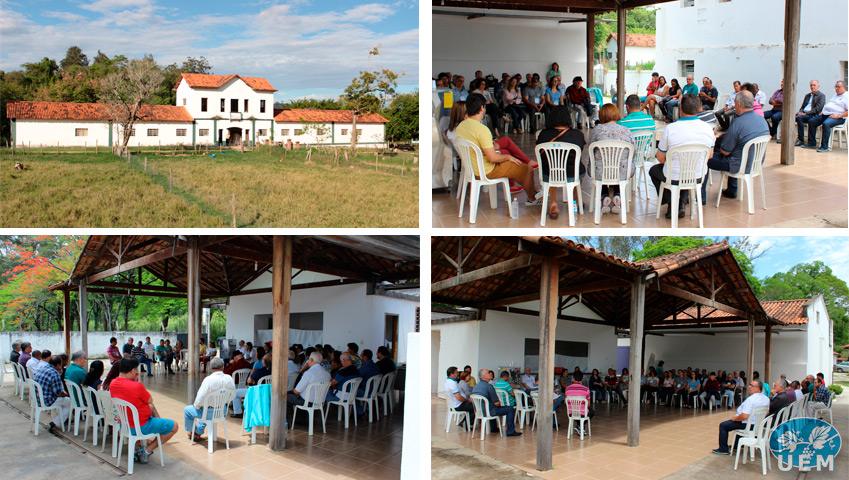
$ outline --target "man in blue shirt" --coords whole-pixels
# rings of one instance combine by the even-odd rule
[[[45,365],[34,372],[34,381],[40,385],[42,390],[44,406],[51,406],[55,405],[59,407],[59,414],[55,416],[50,423],[49,430],[52,433],[57,426],[57,419],[59,426],[67,420],[71,405],[71,401],[64,389],[62,378],[60,374],[62,367],[62,358],[58,355],[50,358],[49,365]]]
[[[506,416],[507,432],[506,436],[510,437],[521,436],[521,432],[516,432],[514,422],[515,408],[501,405],[494,387],[490,383],[494,377],[490,370],[486,369],[481,369],[479,373],[480,380],[472,390],[472,394],[480,395],[486,398],[489,402],[489,414],[495,416]],[[495,431],[491,427],[490,431]]]
[[[742,151],[745,144],[749,141],[760,136],[769,135],[769,128],[764,118],[753,111],[754,98],[751,92],[744,90],[736,94],[735,103],[736,117],[726,133],[717,141],[717,146],[714,150],[714,155],[708,162],[709,169],[714,170],[736,172],[740,169],[742,158]],[[722,195],[727,198],[737,198],[737,178],[728,178],[728,188],[722,191]],[[707,181],[702,183],[702,199],[706,202]],[[751,172],[752,163],[751,158],[746,167],[746,173]],[[750,149],[749,155],[754,155],[754,149]]]
[[[703,87],[700,89],[699,96],[702,102],[705,111],[713,111],[718,95],[718,90],[713,86],[712,81],[709,77],[703,77]]]
[[[373,354],[370,349],[364,349],[361,354],[361,359],[362,363],[359,372],[364,384],[371,377],[380,373],[376,365],[372,360]]]

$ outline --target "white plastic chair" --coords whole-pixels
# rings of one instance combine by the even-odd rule
[[[754,435],[742,437],[737,443],[737,451],[735,456],[734,469],[736,471],[738,467],[741,451],[743,451],[743,463],[746,464],[747,460],[747,453],[751,455],[753,460],[756,452],[759,451],[761,455],[762,471],[763,476],[767,474],[767,470],[771,467],[769,447],[769,435],[772,427],[773,415],[769,415],[759,422],[758,426],[754,431]]]
[[[68,426],[70,431],[71,420],[74,424],[74,435],[78,437],[80,423],[83,418],[88,412],[88,404],[82,390],[79,385],[70,380],[65,379],[64,382],[68,391],[71,402],[71,409],[69,417]],[[88,432],[84,427],[84,435]]]
[[[748,212],[750,215],[754,214],[754,185],[753,178],[760,177],[761,198],[763,209],[766,209],[766,202],[764,176],[763,165],[765,158],[767,146],[771,138],[768,134],[753,139],[747,142],[744,146],[742,152],[742,158],[739,170],[736,172],[721,171],[720,188],[717,194],[716,207],[719,207],[720,202],[722,195],[722,185],[724,185],[724,180],[729,177],[741,180],[739,183],[740,190],[737,197],[741,202],[744,192],[748,200]],[[751,149],[755,149],[752,153],[752,158],[753,164],[750,173],[745,173]]]
[[[589,145],[589,161],[590,165],[589,172],[593,185],[590,212],[594,211],[594,223],[599,225],[601,218],[601,208],[602,204],[601,193],[602,186],[619,186],[619,196],[621,201],[620,216],[622,225],[627,223],[627,207],[629,196],[629,180],[633,172],[634,145],[627,142],[615,140],[596,141]],[[620,158],[624,151],[627,156],[627,174],[625,180],[620,179]],[[596,160],[595,155],[596,151],[600,154],[601,170],[601,176],[596,178],[595,164]]]
[[[325,412],[325,417],[329,412],[331,404],[337,406],[337,421],[341,422],[343,410],[345,418],[345,429],[349,429],[349,419],[352,413],[355,425],[357,427],[356,402],[356,393],[363,378],[355,377],[345,382],[341,387],[337,396],[341,399],[334,401],[329,401],[327,409]]]
[[[503,425],[500,417],[491,415],[490,412],[490,405],[487,398],[477,394],[472,394],[470,398],[473,402],[475,413],[475,419],[472,428],[472,436],[473,438],[476,426],[480,421],[481,425],[481,441],[483,441],[488,431],[489,427],[488,421],[495,420],[498,425],[500,436],[503,437]]]
[[[590,119],[583,105],[570,104],[568,108],[570,113],[572,124],[576,129],[579,125],[577,119],[580,116],[581,119],[580,126],[585,126],[588,130],[590,127]]]
[[[822,418],[821,415],[824,417],[826,413],[829,418],[829,423],[833,423],[832,406],[832,402],[835,395],[832,391],[828,399],[825,407],[816,408],[814,411],[814,418]]]
[[[378,386],[377,395],[377,399],[383,401],[383,415],[386,416],[394,411],[394,393],[393,389],[396,372],[394,371],[383,376]]]
[[[451,424],[456,422],[458,425],[463,420],[465,420],[465,430],[469,431],[471,427],[470,422],[469,412],[457,410],[451,406],[452,399],[446,396],[446,405],[447,409],[446,420],[446,433],[449,433]],[[450,396],[450,393],[446,394]]]
[[[578,423],[581,440],[583,440],[585,431],[584,426],[585,422],[587,426],[587,435],[591,437],[591,423],[588,415],[589,413],[589,407],[587,399],[583,397],[570,397],[566,397],[568,419],[569,419],[567,438],[571,438],[573,430],[574,423]]]
[[[34,380],[28,379],[26,382],[29,387],[29,391],[34,435],[37,436],[39,431],[41,412],[50,412],[53,417],[60,414],[61,411],[59,406],[54,403],[53,405],[49,406],[44,405],[44,400],[42,388],[40,384]],[[62,431],[65,431],[65,426],[64,422],[61,422]]]
[[[519,389],[514,389],[513,391],[516,401],[515,417],[518,422],[513,422],[518,424],[521,430],[526,423],[531,423],[530,418],[530,414],[535,414],[536,410],[535,406],[531,404],[531,400],[527,393]]]
[[[669,190],[671,194],[670,203],[672,228],[678,228],[678,209],[681,190],[689,190],[691,194],[691,220],[697,212],[699,223],[699,227],[703,229],[703,214],[701,196],[701,188],[707,166],[708,155],[710,148],[704,145],[683,145],[671,148],[667,153],[664,169],[664,174],[666,181],[662,182],[658,191],[658,196],[656,218],[660,219],[661,209],[661,201],[664,190]],[[678,175],[674,177],[670,174],[676,164],[678,168]],[[676,186],[671,183],[675,180],[679,181]]]
[[[844,145],[845,144],[849,146],[849,136],[847,136],[847,124],[844,120],[844,123],[836,126],[832,128],[832,133],[829,139],[829,143],[828,148],[831,149],[835,138],[839,139],[838,140],[838,148],[845,148]]]
[[[229,451],[229,441],[226,428],[229,406],[235,396],[235,390],[225,389],[220,389],[219,391],[206,396],[203,401],[200,416],[194,418],[191,428],[191,444],[195,444],[195,434],[197,426],[201,423],[205,424],[208,431],[208,453],[212,455],[216,431],[216,424],[220,424],[223,431],[226,447]]]
[[[545,226],[548,209],[549,188],[563,188],[563,199],[566,204],[569,218],[569,226],[575,226],[575,214],[572,208],[573,200],[577,202],[579,212],[583,215],[583,202],[579,172],[581,157],[581,149],[576,145],[563,142],[548,142],[540,144],[535,147],[536,162],[541,166],[543,161],[543,152],[547,161],[549,173],[549,179],[546,183],[543,179],[543,167],[537,168],[539,175],[542,192],[542,208],[540,220],[540,225]],[[574,156],[573,172],[568,172],[567,161],[570,155]]]
[[[257,385],[270,384],[272,379],[271,375],[267,375],[262,377],[261,377],[257,383]]]
[[[373,423],[373,415],[379,420],[380,416],[379,411],[379,407],[377,399],[378,386],[383,376],[379,374],[371,377],[367,380],[362,395],[356,397],[356,401],[365,403],[368,408],[369,416],[369,423]]]
[[[188,364],[188,349],[182,349],[179,353],[178,370],[188,370],[189,365]]]
[[[112,398],[112,402],[119,419],[120,427],[117,452],[116,466],[120,465],[121,454],[123,447],[124,439],[127,439],[128,474],[132,475],[134,470],[134,455],[136,442],[142,442],[149,440],[156,439],[158,444],[157,449],[159,453],[161,466],[164,467],[164,455],[161,437],[158,433],[148,434],[141,433],[141,426],[138,412],[135,406],[128,402],[117,398]],[[133,418],[133,424],[137,427],[134,433],[129,425],[129,418]]]
[[[26,390],[25,387],[25,379],[20,369],[20,365],[16,363],[11,363],[15,385],[15,396],[20,396],[22,402]]]
[[[641,184],[644,186],[643,191],[647,200],[649,196],[648,192],[650,183],[648,169],[653,163],[656,154],[655,135],[654,131],[638,131],[633,133],[635,145],[634,162],[634,175],[630,178],[631,184],[631,195],[636,198],[636,192]]]
[[[749,418],[743,429],[732,430],[729,435],[729,442],[733,451],[735,444],[739,445],[739,442],[736,441],[736,437],[746,438],[755,436],[757,433],[757,429],[761,422],[768,414],[768,406],[754,408]]]
[[[97,398],[97,390],[96,390],[89,386],[85,386],[82,390],[85,397],[87,407],[86,418],[86,422],[84,426],[84,438],[83,440],[85,443],[90,423],[92,425],[93,441],[93,445],[96,446],[98,442],[98,429],[102,420],[103,422],[103,410],[98,410],[100,407]]]
[[[294,430],[296,416],[298,410],[303,410],[307,412],[309,416],[309,424],[308,435],[313,436],[313,422],[314,414],[317,410],[322,421],[322,427],[323,433],[326,433],[325,422],[324,404],[329,387],[329,383],[313,383],[308,386],[305,392],[302,393],[302,397],[306,399],[303,405],[296,405],[293,411],[292,425],[290,429]]]
[[[233,374],[234,381],[237,389],[241,388],[245,388],[247,387],[246,383],[252,369],[239,369],[234,371]]]
[[[119,432],[121,428],[120,419],[115,408],[109,391],[99,390],[97,393],[98,406],[103,417],[103,428],[102,435],[103,439],[102,444],[101,451],[105,451],[107,435],[110,428],[112,429],[112,446],[111,455],[113,458],[118,456],[118,440]]]
[[[516,216],[519,212],[514,212],[513,208],[509,182],[508,178],[488,179],[484,167],[483,154],[478,146],[462,138],[456,138],[453,143],[461,159],[464,175],[459,212],[459,218],[463,215],[466,192],[470,187],[470,212],[469,223],[476,223],[476,219],[481,187],[489,186],[490,204],[493,209],[497,207],[497,186],[502,184],[511,218]],[[474,161],[481,175],[479,179],[475,178],[472,166]]]
[[[536,428],[540,410],[539,398],[539,391],[532,391],[531,395],[534,405],[534,417],[532,425],[532,431]],[[559,431],[559,425],[557,417],[556,412],[552,412],[552,417],[554,421],[554,427],[556,431]]]

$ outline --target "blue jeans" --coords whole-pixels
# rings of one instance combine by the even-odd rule
[[[678,107],[680,103],[678,99],[669,99],[664,105],[664,107],[665,113],[668,119],[672,119],[673,113],[673,109],[674,107]]]
[[[184,425],[187,432],[191,431],[192,425],[195,419],[200,417],[202,413],[201,409],[197,409],[194,405],[187,405],[184,409]],[[198,435],[202,435],[205,429],[205,422],[199,421],[195,433]],[[207,419],[211,418],[213,413],[213,409],[208,409]]]
[[[490,414],[494,416],[506,416],[507,434],[515,433],[515,428],[514,419],[515,409],[512,407],[502,406],[500,407],[490,407]],[[494,424],[495,429],[491,428],[490,427],[490,431],[494,431],[498,428],[497,424]],[[494,422],[500,420],[492,420]]]
[[[845,118],[840,118],[836,119],[826,115],[819,115],[819,116],[808,122],[809,130],[809,145],[813,139],[813,145],[816,145],[815,133],[818,126],[822,125],[823,129],[822,134],[822,138],[820,144],[820,149],[827,149],[831,135],[831,131],[834,127],[845,123]]]
[[[728,436],[731,431],[745,428],[745,424],[743,422],[730,420],[727,420],[720,423],[719,428],[719,436],[718,447],[720,451],[725,452],[729,452]]]
[[[815,137],[816,129],[819,125],[811,126],[811,123],[817,120],[820,115],[809,115],[805,114],[796,118],[798,141],[805,144],[805,139],[804,131],[806,124],[808,127],[808,139],[807,146],[816,146],[816,141]]]
[[[565,396],[561,395],[554,400],[553,405],[553,411],[556,412],[559,407],[565,402]]]
[[[141,358],[137,357],[136,360],[141,364],[145,366],[147,373],[148,376],[152,376],[152,360],[148,358]]]
[[[774,137],[777,135],[778,128],[780,123],[782,119],[783,113],[780,108],[775,108],[769,111],[764,112],[764,117],[769,125],[770,135]]]

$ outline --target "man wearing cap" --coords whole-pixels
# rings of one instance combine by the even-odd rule
[[[571,109],[574,110],[579,106],[583,108],[583,112],[577,110],[579,115],[585,113],[589,118],[593,118],[593,108],[588,91],[582,86],[583,82],[581,75],[573,78],[572,85],[567,88],[565,92],[571,104]],[[577,128],[581,129],[580,115],[577,124]],[[590,129],[594,126],[592,122],[590,124]]]
[[[203,404],[207,396],[219,393],[223,389],[231,392],[235,392],[235,384],[233,378],[223,372],[224,364],[223,359],[216,357],[210,360],[209,365],[211,372],[203,381],[197,393],[194,403],[184,408],[184,425],[190,439],[192,436],[191,428],[195,419],[201,416]],[[202,441],[205,428],[205,422],[199,421],[194,433],[197,440]]]

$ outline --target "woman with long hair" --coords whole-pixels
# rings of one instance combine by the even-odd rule
[[[665,117],[667,122],[670,123],[673,121],[672,112],[672,108],[679,105],[682,94],[682,90],[677,79],[673,78],[670,82],[670,85],[667,92],[667,95],[660,103],[661,110]]]
[[[512,121],[513,128],[519,133],[523,133],[522,126],[522,121],[525,115],[525,108],[522,100],[522,96],[518,86],[518,78],[515,76],[509,79],[507,86],[502,92],[502,103],[507,114],[509,114]]]
[[[669,87],[664,76],[659,76],[657,87],[653,94],[648,96],[645,106],[646,106],[646,111],[650,116],[654,117],[655,109],[657,105],[662,103],[664,99],[668,96]]]

